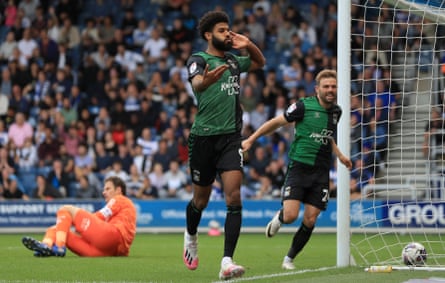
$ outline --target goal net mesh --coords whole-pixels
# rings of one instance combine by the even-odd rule
[[[386,264],[403,265],[401,255],[403,247],[410,242],[418,242],[424,245],[428,253],[427,266],[445,266],[445,149],[445,127],[443,123],[445,115],[444,99],[445,51],[445,1],[371,0],[353,0],[351,11],[351,158],[355,164],[351,174],[351,254],[358,265]]]

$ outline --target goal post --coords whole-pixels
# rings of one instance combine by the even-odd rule
[[[349,46],[342,46],[350,42],[351,24],[350,26],[351,12],[351,4],[349,0],[339,1],[338,14],[338,27],[337,40],[339,45],[337,49],[338,65],[338,102],[342,109],[342,116],[339,123],[337,136],[339,149],[344,153],[350,152],[350,69],[351,59]],[[343,267],[351,265],[350,258],[350,218],[349,216],[350,212],[349,205],[350,201],[349,188],[349,182],[350,178],[348,169],[343,166],[337,166],[338,173],[337,188],[337,240],[337,267]]]
[[[445,95],[445,0],[350,0],[338,2],[338,102],[343,110],[338,131],[338,145],[343,152],[350,152],[352,161],[362,160],[354,165],[361,166],[364,173],[353,177],[344,166],[338,165],[337,228],[337,266],[341,267],[356,264],[364,267],[374,265],[393,265],[395,270],[414,269],[403,265],[401,254],[403,247],[410,242],[419,242],[425,246],[428,256],[426,265],[421,269],[445,271],[445,128],[430,135],[425,135],[426,127],[434,120],[445,119],[444,99]],[[360,192],[350,196],[350,181],[359,183]],[[380,141],[384,141],[385,146],[379,146]]]

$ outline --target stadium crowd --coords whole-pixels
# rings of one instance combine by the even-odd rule
[[[314,94],[314,78],[320,69],[337,69],[337,2],[328,0],[314,1],[265,0],[251,1],[210,1],[174,0],[165,1],[115,0],[8,0],[1,3],[0,86],[0,199],[100,198],[103,179],[115,174],[127,181],[128,196],[141,199],[174,198],[188,200],[192,194],[187,162],[188,156],[187,139],[196,110],[185,63],[188,57],[203,44],[196,33],[197,21],[204,9],[221,9],[230,14],[235,31],[246,35],[263,49],[268,66],[260,72],[252,72],[242,77],[240,99],[244,109],[244,132],[246,136],[270,118],[284,112],[289,103]],[[398,90],[388,69],[375,67],[376,60],[387,62],[386,54],[359,53],[363,46],[378,43],[363,39],[364,35],[375,33],[378,25],[364,27],[357,24],[353,28],[353,65],[366,64],[363,72],[353,68],[354,81],[351,99],[351,154],[355,167],[351,173],[351,192],[359,192],[361,187],[374,179],[380,160],[384,160],[389,121],[396,116]],[[293,137],[293,127],[285,127],[268,137],[262,138],[245,156],[245,181],[242,188],[243,198],[254,199],[279,198],[287,163],[287,149]],[[215,180],[212,199],[222,199],[222,185]],[[374,17],[376,22],[392,15],[378,14],[369,6],[367,17]],[[332,196],[335,196],[336,164],[332,164]],[[367,125],[363,131],[358,122]],[[372,4],[380,1],[366,1]]]

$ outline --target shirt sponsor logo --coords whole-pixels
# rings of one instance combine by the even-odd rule
[[[221,83],[221,91],[227,91],[227,94],[230,96],[239,94],[239,89],[240,87],[238,81],[238,76],[229,76],[227,82],[223,83]]]

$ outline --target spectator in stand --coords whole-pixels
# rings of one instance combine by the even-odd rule
[[[304,89],[305,96],[314,96],[315,94],[314,90],[316,84],[314,78],[314,73],[306,69],[306,71],[304,71],[302,78],[299,83],[299,87],[298,85],[299,89],[300,87]]]
[[[176,194],[178,199],[186,201],[190,201],[193,197],[193,187],[191,182],[189,181],[187,181],[187,182],[182,188],[178,190]]]
[[[143,179],[143,184],[142,186],[139,190],[137,194],[137,198],[139,199],[148,200],[152,200],[160,198],[157,190],[156,187],[152,186],[150,179],[148,176],[144,176]]]
[[[179,151],[178,146],[179,146],[177,136],[175,136],[175,132],[173,128],[171,127],[167,127],[169,128],[166,128],[162,136],[162,139],[166,141],[167,148],[167,152],[171,159],[177,159],[179,155]],[[181,130],[180,132],[179,130],[178,135],[182,134]]]
[[[310,4],[309,11],[308,13],[303,13],[302,16],[308,24],[309,23],[315,29],[317,38],[322,40],[323,24],[325,21],[325,14],[323,8],[320,6],[315,2],[314,2]]]
[[[293,22],[287,18],[285,17],[282,25],[278,27],[277,34],[277,38],[275,46],[275,52],[279,53],[284,52],[284,51],[289,49],[292,45],[291,39],[294,34],[297,34],[297,29]]]
[[[31,137],[27,137],[29,138],[26,138],[22,147],[20,147],[16,148],[16,152],[15,154],[16,158],[15,163],[17,164],[19,172],[21,172],[32,171],[37,164],[38,158],[37,153],[37,149],[33,142],[33,138]]]
[[[75,124],[75,123],[78,119],[78,113],[76,108],[71,106],[70,97],[67,96],[62,98],[62,107],[60,110],[61,115],[64,117],[64,122],[66,127],[70,127],[70,126]]]
[[[148,22],[144,19],[140,19],[139,18],[138,23],[136,28],[132,30],[132,38],[133,46],[134,50],[140,53],[142,52],[142,49],[146,41],[150,38],[152,29],[147,23]]]
[[[368,184],[374,184],[375,180],[373,172],[369,167],[365,166],[363,159],[359,158],[354,161],[354,167],[351,172],[350,189],[350,197],[352,200],[356,199],[361,198],[361,190]]]
[[[36,199],[47,200],[51,200],[61,198],[65,197],[64,196],[59,190],[55,189],[52,185],[47,182],[45,177],[46,176],[38,174],[36,178],[36,186],[32,193],[32,198]]]
[[[78,155],[78,151],[79,145],[83,142],[82,138],[78,135],[77,129],[75,125],[70,125],[68,129],[68,132],[62,137],[64,145],[65,145],[68,153],[69,154],[73,157]]]
[[[10,70],[7,68],[3,68],[1,72],[0,92],[0,94],[4,95],[6,99],[5,102],[7,103],[2,103],[6,109],[9,107],[9,99],[11,98],[12,94],[13,80],[12,82]],[[5,113],[1,114],[5,116]]]
[[[436,108],[432,108],[429,121],[426,123],[424,131],[424,138],[422,148],[423,155],[426,159],[433,160],[437,158],[436,154],[440,154],[443,152],[445,137],[445,121],[440,111]]]
[[[123,13],[123,17],[120,28],[122,31],[125,43],[128,48],[132,48],[134,44],[133,37],[133,32],[138,26],[138,21],[135,17],[133,8],[126,8]]]
[[[100,197],[96,189],[91,185],[90,184],[87,176],[83,175],[81,175],[78,180],[78,181],[75,185],[75,198],[82,199],[92,199]]]
[[[78,173],[75,177],[75,180],[79,180],[81,176],[87,176],[89,185],[93,187],[96,192],[96,194],[100,196],[103,186],[103,180],[100,180],[99,178],[93,171],[90,167],[83,167],[82,169],[77,172]],[[72,182],[70,188],[71,190],[75,191],[75,186],[76,182]]]
[[[263,178],[266,178],[266,169],[269,164],[271,160],[267,153],[265,148],[262,146],[257,146],[254,151],[254,155],[249,159],[248,168],[248,173],[246,177],[248,187],[249,187],[252,193],[251,198],[257,198],[260,194],[262,184],[266,182]]]
[[[142,55],[140,53],[136,52],[130,50],[125,47],[125,44],[121,43],[117,45],[117,53],[114,58],[114,61],[120,65],[123,70],[128,71],[133,71],[135,70],[138,63],[143,63],[144,59]]]
[[[91,171],[94,166],[94,158],[93,156],[89,154],[87,146],[85,143],[80,143],[78,146],[78,150],[76,155],[74,155],[74,159],[75,171],[76,172],[86,167],[88,167]]]
[[[169,169],[165,172],[164,176],[166,180],[166,190],[167,194],[166,197],[169,198],[176,198],[177,196],[178,191],[182,189],[186,186],[187,182],[187,175],[181,170],[180,169],[179,162],[176,160],[171,160],[169,165]]]
[[[9,140],[8,136],[8,132],[6,128],[6,126],[4,120],[0,119],[0,148],[5,147],[8,143]]]
[[[91,39],[94,44],[95,45],[99,43],[100,42],[99,31],[98,27],[97,26],[97,18],[93,17],[92,17],[85,19],[85,26],[81,32],[81,35],[82,41],[86,40],[87,38]]]
[[[11,28],[14,24],[16,22],[17,14],[17,7],[14,0],[8,0],[5,9],[4,7],[2,18],[4,18],[4,25],[9,28]]]
[[[395,120],[396,118],[397,102],[394,94],[393,94],[387,89],[384,80],[376,80],[376,91],[373,93],[365,96],[368,101],[372,107],[376,110],[375,118],[378,123],[386,124],[389,130],[389,124]],[[377,112],[381,114],[379,116]]]
[[[171,50],[175,53],[179,53],[180,50],[183,49],[183,44],[187,42],[192,42],[192,41],[194,37],[193,31],[190,30],[185,27],[182,20],[178,17],[173,20],[173,22],[172,27],[170,31],[168,31],[167,38],[169,45],[170,50]]]
[[[125,144],[122,144],[118,145],[118,151],[117,155],[113,157],[113,160],[117,160],[121,163],[122,167],[123,170],[128,173],[129,171],[130,173],[130,168],[133,163],[133,158],[130,153],[129,150],[129,149]]]
[[[134,163],[130,167],[128,179],[126,180],[125,181],[127,185],[127,196],[133,198],[137,198],[138,195],[141,189],[144,185],[143,180],[144,179],[143,175],[139,173],[138,169]]]
[[[117,176],[123,180],[127,180],[129,177],[128,173],[127,172],[123,170],[121,161],[116,159],[116,160],[113,161],[111,170],[105,175],[105,179],[106,179],[111,176]]]
[[[159,195],[159,198],[165,198],[166,196],[166,192],[167,180],[164,174],[164,170],[162,164],[160,163],[154,163],[151,172],[148,176],[150,180],[151,185],[156,189]]]
[[[155,138],[152,137],[152,132],[151,128],[147,127],[146,127],[142,129],[141,136],[137,138],[136,142],[140,147],[141,145],[143,155],[145,155],[150,159],[152,158],[154,154],[158,151],[159,145]]]
[[[57,43],[59,43],[60,33],[60,29],[59,22],[58,18],[52,15],[48,15],[47,18],[47,26],[48,36]]]
[[[16,175],[12,174],[7,174],[2,176],[2,182],[0,182],[0,199],[13,200],[21,199],[22,200],[28,200],[30,199],[28,195],[19,185],[19,181]],[[2,173],[4,172],[6,171],[2,171]]]
[[[289,91],[290,89],[298,87],[300,82],[303,77],[303,75],[304,69],[302,68],[300,60],[294,57],[295,58],[292,58],[289,65],[285,66],[285,67],[282,72],[283,82],[284,87]]]
[[[107,15],[104,19],[98,21],[99,25],[98,27],[98,31],[100,42],[106,45],[107,45],[113,40],[116,27],[114,26],[113,19],[111,15]]]
[[[257,18],[256,14],[252,13],[246,16],[247,20],[246,28],[252,41],[256,43],[260,49],[264,49],[265,47],[266,34],[265,27],[261,22],[258,22],[258,18]]]
[[[65,43],[69,51],[76,52],[76,49],[80,46],[81,38],[80,33],[78,27],[74,25],[71,19],[67,17],[63,20],[63,24],[61,28],[59,38],[61,43]]]
[[[48,174],[46,178],[48,184],[49,184],[54,188],[58,189],[61,193],[63,196],[74,197],[74,196],[70,191],[70,183],[72,180],[69,174],[66,172],[64,170],[62,161],[59,159],[55,159],[52,164],[52,167]]]
[[[117,145],[121,145],[125,143],[125,129],[126,125],[124,125],[121,121],[117,121],[115,125],[113,126],[111,131],[113,140],[114,140]]]
[[[365,136],[363,136],[363,143],[373,151],[377,157],[376,163],[383,165],[386,161],[386,157],[388,142],[388,133],[386,125],[382,124],[378,124],[373,117],[369,122],[368,126],[365,133],[364,132]]]
[[[104,143],[100,140],[95,143],[95,157],[93,170],[98,177],[101,181],[104,180],[104,177],[108,172],[111,168],[113,159],[105,149]]]
[[[143,47],[142,51],[143,53],[146,57],[148,61],[148,63],[153,64],[157,63],[161,56],[161,51],[162,49],[167,47],[168,43],[166,39],[162,37],[157,27],[156,26],[152,31],[150,39],[146,41]]]
[[[317,36],[316,31],[313,27],[312,25],[305,21],[301,21],[297,30],[297,34],[300,39],[302,43],[302,50],[304,54],[307,54],[310,50],[312,48],[317,44]]]
[[[133,166],[134,164],[141,175],[148,175],[150,172],[152,166],[152,162],[151,158],[147,155],[143,154],[143,147],[137,144],[134,148],[132,156],[133,158]]]
[[[14,49],[18,47],[18,44],[16,40],[12,31],[8,31],[6,35],[5,40],[1,43],[0,48],[0,64],[4,66],[8,64],[9,59],[12,57]]]
[[[54,82],[52,83],[51,88],[53,95],[57,93],[62,93],[64,97],[69,97],[70,92],[73,85],[73,82],[69,79],[68,78],[66,73],[64,69],[59,68],[58,70],[57,68],[56,78]]]
[[[258,102],[258,98],[255,96],[252,85],[246,84],[243,89],[242,88],[241,94],[239,99],[244,111],[248,113],[252,112],[255,108]]]
[[[99,122],[102,122],[104,124],[105,128],[105,130],[109,130],[111,126],[111,122],[112,120],[109,114],[109,112],[107,108],[105,107],[101,107],[98,114],[94,120],[94,126],[95,124],[96,128],[100,127],[98,126]]]
[[[50,94],[50,87],[51,85],[49,80],[46,75],[44,70],[39,70],[38,72],[37,79],[34,85],[33,89],[31,93],[32,97],[32,100],[35,106],[42,108],[41,101],[45,99],[44,98]]]
[[[37,43],[31,36],[31,30],[30,28],[26,28],[23,32],[23,37],[19,40],[18,41],[18,48],[21,54],[23,54],[26,58],[28,62],[31,57],[32,57],[33,51],[35,48],[39,48],[39,47]]]
[[[59,50],[58,43],[49,37],[48,30],[44,29],[40,31],[38,43],[38,48],[39,46],[41,56],[42,56],[46,63],[51,63],[55,64],[58,62],[59,56]]]
[[[37,151],[39,161],[39,165],[40,167],[45,166],[49,166],[52,164],[53,160],[59,157],[59,152],[60,144],[59,140],[55,138],[55,135],[50,127],[46,127],[45,130],[45,138],[43,142],[38,146]]]
[[[93,52],[89,55],[92,59],[95,64],[102,70],[104,70],[108,68],[110,64],[110,63],[113,59],[109,54],[107,50],[105,44],[101,43],[97,46],[97,50]]]
[[[31,124],[25,120],[25,114],[21,112],[17,112],[15,115],[15,122],[9,127],[8,134],[8,139],[12,141],[17,148],[21,148],[24,144],[27,138],[31,138],[32,139],[34,131]]]
[[[13,84],[12,91],[12,95],[9,100],[9,106],[13,107],[16,111],[23,113],[27,116],[30,114],[31,106],[31,104],[29,100],[24,96],[22,87],[18,84]]]
[[[64,172],[65,172],[69,175],[71,179],[74,178],[75,170],[74,157],[69,154],[65,145],[63,144],[61,144],[59,148],[59,153],[58,157],[62,162]]]

